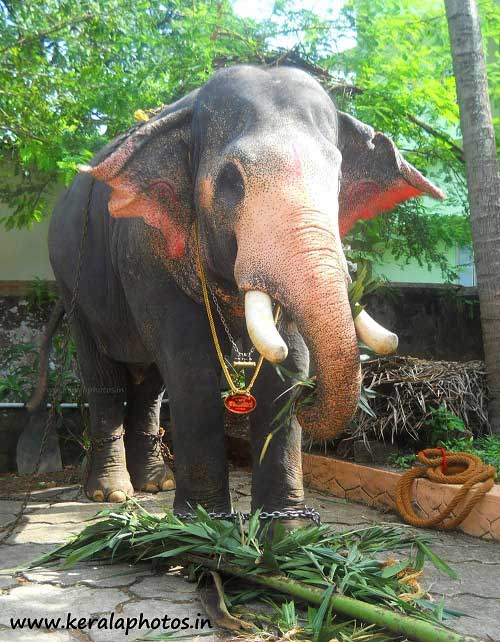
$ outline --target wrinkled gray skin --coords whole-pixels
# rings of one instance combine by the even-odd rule
[[[89,218],[76,311],[71,326],[90,406],[92,439],[97,440],[125,432],[126,437],[95,447],[85,491],[95,501],[121,501],[135,489],[154,491],[172,486],[171,476],[148,436],[157,434],[160,402],[166,386],[170,402],[176,470],[175,510],[185,510],[199,503],[211,510],[230,510],[220,387],[221,373],[202,300],[195,263],[193,223],[198,220],[203,262],[234,336],[249,344],[241,308],[243,291],[260,288],[282,303],[286,316],[281,331],[290,351],[284,367],[303,376],[309,372],[309,346],[329,397],[323,400],[321,416],[338,401],[334,414],[343,425],[355,409],[359,387],[359,360],[347,298],[345,264],[341,253],[337,219],[340,170],[342,161],[340,228],[345,232],[358,216],[369,217],[362,195],[387,192],[402,178],[398,157],[385,137],[376,140],[372,129],[336,111],[328,96],[310,76],[292,68],[235,67],[218,72],[206,85],[112,142],[92,160],[93,174],[79,173],[54,211],[49,234],[50,258],[67,310],[71,299],[85,210],[89,201]],[[272,403],[292,382],[281,380],[266,361],[253,390],[259,404],[250,419],[253,462],[252,508],[271,510],[303,506],[300,427],[296,418],[273,438],[262,465],[257,460],[279,405]],[[218,319],[217,332],[226,355],[230,352],[227,338]],[[311,248],[307,239],[319,234],[324,236]],[[394,196],[394,202],[426,190]],[[322,332],[329,346],[320,346]]]

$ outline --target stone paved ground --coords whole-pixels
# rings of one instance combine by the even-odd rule
[[[93,616],[139,617],[141,613],[149,620],[167,614],[172,618],[189,618],[192,626],[203,613],[193,585],[174,574],[153,575],[146,564],[132,568],[125,565],[111,566],[82,565],[66,571],[48,569],[19,572],[0,571],[0,642],[131,642],[141,638],[137,630],[127,636],[121,631],[90,630],[85,631],[61,630],[56,632],[11,630],[10,618],[27,617],[64,617],[70,612],[79,619]],[[454,581],[437,573],[433,567],[426,567],[424,584],[438,600],[444,594],[449,605],[467,612],[472,616],[455,621],[454,627],[462,632],[476,635],[489,642],[500,642],[500,545],[457,534],[435,534],[434,550],[460,573],[460,580]],[[95,515],[97,506],[84,500],[77,488],[51,490],[35,494],[36,501],[30,503],[26,522],[20,526],[8,544],[0,547],[0,569],[13,569],[49,550],[83,527],[85,519]],[[352,504],[308,490],[307,503],[321,511],[324,520],[342,529],[374,522],[395,522],[397,518],[357,504]],[[239,510],[249,510],[249,473],[234,470],[231,477],[232,494]],[[172,492],[154,496],[144,495],[139,498],[149,510],[160,511],[163,505],[171,506]],[[21,503],[14,501],[0,501],[0,525],[10,521]],[[214,642],[217,638],[212,635],[198,638],[202,641]],[[140,633],[144,636],[147,630],[143,628]],[[194,631],[191,639],[197,640]]]

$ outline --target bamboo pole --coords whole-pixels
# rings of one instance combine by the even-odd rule
[[[443,626],[398,613],[388,609],[339,594],[331,596],[330,604],[333,611],[347,617],[357,619],[369,624],[375,624],[385,628],[392,633],[403,635],[416,642],[483,642],[479,638],[463,635]],[[318,606],[323,602],[324,592],[283,576],[262,575],[249,573],[232,564],[220,563],[201,556],[189,554],[186,559],[221,573],[245,579],[246,581],[273,589]]]

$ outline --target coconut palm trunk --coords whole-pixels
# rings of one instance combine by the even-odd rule
[[[489,415],[493,431],[500,434],[500,182],[494,132],[488,92],[485,64],[478,12],[475,0],[445,0],[461,124],[471,218],[472,236],[476,267],[488,385],[490,393]]]

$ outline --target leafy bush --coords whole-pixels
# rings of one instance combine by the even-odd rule
[[[58,294],[47,282],[47,281],[36,276],[29,285],[28,289],[27,298],[30,309],[43,305],[55,302],[58,298]]]
[[[428,428],[428,438],[429,446],[438,445],[443,445],[448,442],[452,442],[458,439],[462,439],[467,436],[472,437],[472,434],[466,427],[463,420],[455,414],[447,409],[446,405],[441,404],[438,408],[430,409],[431,419],[425,423],[425,427]]]
[[[9,346],[0,351],[0,370],[5,373],[0,380],[0,401],[20,402],[25,401],[35,382],[38,367],[37,348],[35,344],[31,342]]]
[[[38,347],[34,342],[16,344],[0,350],[0,371],[4,373],[0,380],[0,401],[21,402],[27,402],[36,384],[38,373]],[[76,354],[75,346],[71,340],[68,346],[68,361],[65,360],[63,340],[61,335],[55,335],[53,342],[53,355],[49,369],[49,389],[52,389],[61,376],[63,381],[63,401],[68,402],[77,401],[79,397],[79,380],[71,365]],[[60,370],[64,363],[71,364],[61,374]]]

